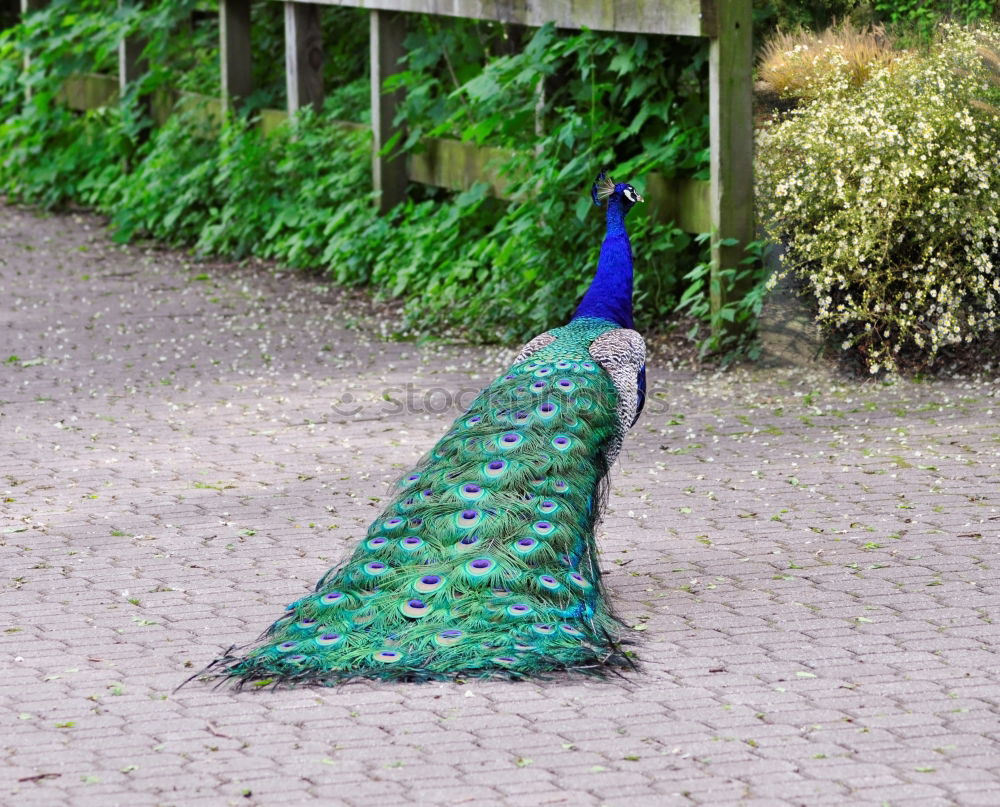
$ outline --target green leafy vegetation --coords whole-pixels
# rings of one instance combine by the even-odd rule
[[[929,40],[942,19],[968,24],[987,20],[998,11],[995,0],[875,0],[874,11],[890,23],[912,32],[918,37]]]
[[[1000,18],[1000,5],[993,0],[754,0],[755,35],[764,36],[776,30],[789,34],[800,28],[815,32],[838,23],[848,23],[861,27],[881,24],[887,26],[892,34],[905,44],[929,44],[937,25],[948,21],[969,24]]]
[[[218,131],[207,130],[202,115],[176,114],[162,127],[152,128],[143,98],[168,88],[217,94],[217,23],[199,1],[152,2],[143,10],[111,8],[98,0],[57,0],[0,36],[0,186],[8,197],[48,207],[81,202],[107,215],[118,240],[150,236],[204,255],[269,257],[294,267],[325,272],[338,284],[367,284],[406,300],[404,329],[412,332],[514,343],[569,316],[591,277],[603,228],[602,214],[589,203],[589,186],[597,170],[605,166],[643,191],[645,175],[706,177],[708,156],[706,45],[693,39],[523,29],[447,18],[423,17],[411,28],[402,70],[387,87],[406,90],[399,121],[407,134],[389,145],[400,152],[419,151],[421,136],[448,137],[499,148],[495,169],[508,189],[509,201],[494,198],[484,183],[460,193],[413,185],[406,201],[381,218],[372,211],[369,134],[338,127],[334,119],[364,121],[367,111],[366,13],[355,9],[325,9],[327,102],[321,113],[307,111],[266,137],[254,124],[260,108],[283,105],[282,31],[279,4],[254,3],[255,96]],[[629,220],[637,262],[636,305],[639,328],[649,331],[681,309],[709,323],[707,237],[695,238],[671,224],[657,221],[640,205]],[[150,71],[117,103],[79,114],[66,108],[59,94],[68,76],[97,71],[113,73],[119,38],[142,32]],[[715,316],[717,320],[752,323],[759,308],[763,276],[757,250],[743,266],[728,269],[722,280],[756,289],[746,300]],[[710,341],[704,328],[694,332],[706,351],[743,349],[747,340]]]

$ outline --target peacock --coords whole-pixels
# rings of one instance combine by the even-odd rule
[[[309,683],[331,685],[354,678],[416,680],[501,675],[515,679],[566,671],[605,673],[633,663],[617,639],[616,621],[602,590],[594,533],[604,497],[607,473],[620,451],[625,433],[637,421],[645,400],[645,343],[632,323],[633,256],[624,221],[629,210],[643,199],[631,184],[614,182],[602,170],[590,193],[595,205],[606,203],[606,232],[594,278],[568,324],[542,333],[523,346],[508,370],[487,386],[423,459],[400,479],[390,501],[346,562],[327,571],[310,594],[287,606],[286,612],[250,648],[230,649],[199,675],[242,684]]]

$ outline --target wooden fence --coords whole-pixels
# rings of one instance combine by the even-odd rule
[[[319,107],[323,100],[323,44],[319,17],[322,6],[335,5],[368,9],[370,22],[371,122],[373,138],[373,179],[382,212],[403,200],[408,180],[461,191],[478,181],[487,182],[495,195],[505,197],[506,185],[494,169],[507,152],[444,138],[423,139],[424,151],[405,157],[381,154],[382,146],[394,135],[393,122],[400,99],[398,93],[383,93],[383,81],[399,69],[409,14],[423,13],[537,26],[550,22],[563,28],[709,38],[710,126],[710,180],[667,179],[655,174],[646,178],[646,195],[656,219],[673,220],[687,232],[712,232],[712,311],[716,311],[746,290],[719,283],[720,269],[736,266],[744,256],[744,245],[753,240],[751,32],[751,0],[309,0],[274,0],[284,4],[287,93],[287,114],[307,105]],[[210,116],[221,117],[225,109],[253,92],[251,54],[251,0],[219,0],[221,100],[187,93],[165,94],[151,100],[154,119],[162,121],[177,105],[206,105]],[[66,85],[66,99],[73,107],[84,109],[105,104],[146,69],[141,62],[142,41],[121,42],[118,78],[83,75]],[[286,116],[283,110],[265,110],[261,121],[267,129]],[[24,12],[43,6],[46,0],[20,0]],[[334,122],[350,129],[359,124]]]

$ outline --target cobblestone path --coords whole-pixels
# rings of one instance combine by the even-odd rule
[[[265,270],[189,263],[183,254],[114,246],[91,217],[49,217],[0,206],[0,749],[0,804],[22,807],[280,805],[758,805],[762,807],[1000,805],[1000,586],[1000,401],[994,384],[965,379],[888,385],[844,379],[823,371],[751,369],[715,375],[651,366],[651,401],[615,472],[610,508],[600,531],[607,583],[643,666],[623,679],[397,685],[359,683],[336,689],[233,691],[199,683],[172,690],[231,643],[249,641],[361,537],[390,481],[436,440],[464,399],[493,377],[510,352],[382,341],[364,298]]]

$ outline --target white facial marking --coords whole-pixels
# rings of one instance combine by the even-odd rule
[[[637,203],[637,196],[632,188],[629,186],[624,189],[623,193],[628,200],[633,203]]]

